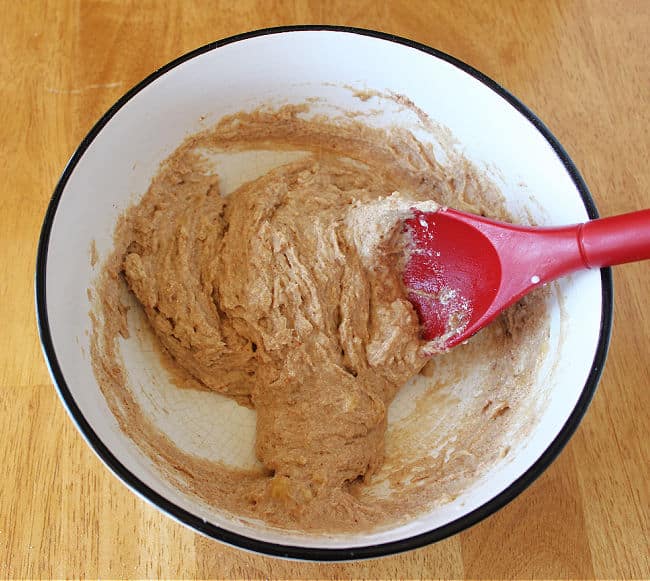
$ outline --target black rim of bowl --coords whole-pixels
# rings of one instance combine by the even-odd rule
[[[38,247],[35,284],[37,316],[42,347],[57,389],[74,422],[88,443],[113,473],[135,492],[178,521],[207,536],[241,548],[273,556],[296,559],[324,561],[336,561],[379,557],[417,548],[443,539],[459,532],[481,521],[508,503],[528,487],[553,461],[574,433],[594,394],[607,356],[613,316],[613,288],[611,268],[601,269],[602,307],[599,340],[590,372],[577,403],[565,424],[545,451],[529,469],[502,492],[475,510],[441,527],[407,538],[380,544],[350,548],[320,548],[285,545],[254,539],[211,524],[173,503],[150,488],[124,466],[103,443],[84,417],[67,385],[58,362],[49,326],[46,299],[46,274],[50,234],[57,208],[69,178],[77,164],[100,131],[128,101],[153,81],[175,67],[197,56],[225,45],[259,36],[298,31],[332,31],[372,37],[408,46],[448,62],[487,86],[522,114],[544,136],[566,168],[582,198],[585,207],[591,220],[598,217],[596,206],[584,181],[570,157],[555,137],[536,115],[514,96],[494,81],[469,65],[445,53],[414,41],[386,33],[350,27],[317,25],[268,28],[232,36],[200,47],[176,59],[154,72],[121,97],[94,126],[71,157],[56,187],[45,216]]]

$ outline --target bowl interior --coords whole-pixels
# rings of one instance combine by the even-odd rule
[[[99,440],[132,475],[124,479],[137,492],[159,505],[146,486],[168,501],[163,508],[177,507],[204,521],[249,538],[289,546],[329,548],[363,547],[405,539],[444,526],[484,505],[525,474],[549,447],[571,415],[583,391],[598,346],[602,306],[601,276],[596,270],[567,277],[554,287],[548,306],[551,328],[549,347],[536,380],[534,408],[538,419],[528,438],[463,495],[406,524],[376,533],[308,536],[270,529],[259,524],[233,519],[178,491],[163,478],[148,459],[119,429],[96,382],[89,358],[90,306],[87,294],[98,271],[90,264],[89,249],[93,240],[101,262],[111,251],[113,230],[119,214],[145,192],[159,165],[187,136],[208,127],[224,115],[268,103],[300,103],[313,96],[323,99],[319,107],[332,111],[382,108],[379,124],[408,123],[413,113],[378,97],[363,102],[354,91],[371,89],[405,95],[432,119],[448,129],[458,143],[454,146],[472,161],[492,174],[515,216],[542,224],[566,224],[589,219],[584,202],[568,170],[544,136],[529,119],[489,87],[453,64],[413,47],[375,37],[340,31],[313,30],[277,33],[253,37],[194,55],[140,88],[91,133],[73,159],[59,187],[46,251],[44,300],[51,343],[48,353],[57,383],[65,385],[65,400],[77,404],[71,415],[94,448]],[[149,395],[163,394],[166,410],[192,407],[208,426],[215,415],[228,418],[222,429],[207,431],[200,437],[182,429],[183,413],[166,424],[181,446],[200,454],[215,454],[245,466],[255,461],[252,449],[255,413],[211,393],[178,392],[162,378]],[[131,342],[123,352],[132,380],[142,386],[151,385],[151,374],[159,373],[144,343]],[[279,160],[257,156],[232,163],[224,181],[228,190]],[[390,414],[398,418],[419,388],[414,384],[397,399]],[[183,512],[170,511],[188,523]],[[153,402],[150,413],[162,412]]]

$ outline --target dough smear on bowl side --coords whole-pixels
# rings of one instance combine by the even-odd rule
[[[446,461],[426,455],[401,467],[385,457],[388,409],[399,389],[424,368],[431,347],[420,339],[418,317],[405,295],[400,275],[407,244],[401,223],[413,206],[429,212],[441,204],[507,219],[501,195],[461,157],[442,167],[428,147],[403,128],[377,129],[356,120],[308,116],[308,106],[287,106],[224,117],[214,128],[190,138],[166,160],[143,198],[125,212],[116,229],[114,252],[105,264],[96,289],[101,304],[95,314],[92,355],[95,371],[108,402],[123,428],[177,486],[218,508],[277,527],[305,531],[364,530],[393,523],[424,510],[442,498],[451,498],[499,456],[484,443],[508,421],[506,412],[457,428],[460,436],[467,431],[467,455]],[[246,472],[184,453],[150,423],[131,394],[117,339],[128,335],[123,295],[126,287],[136,297],[167,361],[196,388],[219,393],[257,411],[256,454],[263,468]],[[495,395],[514,407],[519,397],[515,386],[530,383],[537,359],[525,351],[522,333],[537,337],[546,328],[540,292],[520,307],[520,314],[501,318],[484,338],[484,352],[499,351],[507,362],[485,372],[487,382],[497,383],[521,357],[527,358],[519,383],[503,382],[512,393]],[[206,160],[205,151],[228,152],[258,150],[304,151],[305,155],[248,182],[223,198],[219,178]],[[372,492],[373,479],[391,484],[392,492],[382,496]],[[414,478],[431,483],[425,490]]]

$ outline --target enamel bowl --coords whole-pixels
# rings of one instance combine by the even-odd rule
[[[375,557],[419,547],[459,532],[498,510],[520,493],[551,463],[575,430],[594,393],[606,356],[612,319],[612,286],[610,270],[580,272],[557,283],[549,300],[550,340],[535,386],[537,419],[524,441],[474,485],[453,500],[403,524],[371,533],[331,535],[300,535],[236,519],[181,492],[160,474],[153,464],[119,428],[96,382],[89,358],[90,307],[87,292],[98,272],[89,259],[90,243],[95,244],[100,261],[110,252],[114,227],[119,214],[145,192],[159,165],[187,136],[205,128],[224,115],[265,103],[302,102],[313,96],[340,112],[378,105],[360,100],[355,92],[369,89],[407,96],[433,120],[449,129],[462,153],[480,167],[491,168],[513,214],[530,216],[540,225],[569,224],[597,217],[596,207],[578,171],[558,141],[529,109],[485,75],[444,53],[404,39],[377,32],[337,27],[295,27],[252,32],[209,44],[183,56],[154,72],[120,99],[92,129],[71,158],[57,186],[45,218],[39,246],[36,279],[36,301],[43,350],[61,398],[77,428],[109,469],[137,494],[176,520],[207,536],[246,549],[277,556],[316,560],[339,560]],[[182,398],[172,386],[150,389],[149,373],[165,373],[147,358],[147,350],[134,339],[122,349],[129,373],[147,398],[158,398],[166,412],[156,419],[171,438],[197,455],[211,454],[225,461],[246,462],[252,455],[255,415],[220,396],[184,390]],[[405,111],[385,105],[384,123],[400,123]],[[212,412],[229,418],[219,430],[209,429]],[[182,421],[190,419],[196,427],[198,438],[188,434]],[[233,183],[243,180],[242,174],[227,177]]]

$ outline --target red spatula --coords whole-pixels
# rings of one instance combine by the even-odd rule
[[[433,341],[432,351],[446,350],[466,340],[494,319],[498,314],[535,288],[574,271],[650,259],[650,209],[569,226],[548,228],[531,228],[493,221],[486,218],[449,209],[442,209],[436,212],[424,212],[414,209],[413,217],[405,221],[406,229],[412,234],[413,246],[402,276],[409,298],[419,315],[424,339]]]

